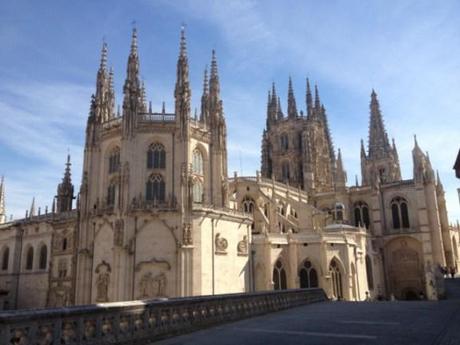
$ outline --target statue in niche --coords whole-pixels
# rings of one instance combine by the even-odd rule
[[[114,246],[119,246],[119,247],[123,246],[123,235],[124,223],[123,219],[117,219],[114,223]]]
[[[162,297],[166,296],[166,275],[163,273],[153,276],[152,272],[147,272],[142,278],[139,285],[140,298]]]
[[[108,291],[110,280],[110,275],[111,269],[109,264],[104,261],[96,267],[96,274],[98,274],[96,281],[96,302],[108,302]]]
[[[247,236],[245,235],[242,240],[238,242],[237,249],[238,254],[243,255],[247,255],[248,253],[248,245]]]
[[[228,242],[225,238],[221,238],[219,233],[218,232],[215,236],[215,240],[216,252],[219,253],[226,253],[226,250],[228,246]]]

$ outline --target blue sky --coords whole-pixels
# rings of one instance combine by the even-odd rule
[[[167,110],[173,110],[173,92],[180,25],[186,23],[193,98],[193,107],[199,107],[203,71],[214,47],[217,51],[223,101],[228,124],[229,172],[236,170],[245,175],[253,175],[260,165],[260,141],[265,119],[267,91],[274,80],[285,111],[288,77],[292,76],[298,107],[305,110],[305,78],[318,83],[321,97],[327,109],[335,147],[341,148],[350,184],[354,184],[354,176],[359,173],[359,145],[361,137],[367,140],[370,92],[373,87],[378,94],[389,136],[395,138],[402,166],[403,178],[412,178],[413,134],[417,134],[418,141],[423,150],[429,151],[432,163],[439,172],[446,191],[450,220],[460,219],[459,201],[456,190],[460,185],[454,176],[452,167],[459,148],[460,88],[460,2],[456,1],[254,1],[1,1],[0,6],[0,173],[5,175],[7,213],[22,218],[34,195],[39,206],[50,205],[62,176],[67,150],[72,154],[74,184],[80,184],[85,122],[93,90],[103,37],[109,45],[109,63],[114,67],[117,103],[122,103],[121,90],[125,75],[132,21],[136,20],[139,36],[141,73],[146,83],[148,98],[158,111],[165,100]]]

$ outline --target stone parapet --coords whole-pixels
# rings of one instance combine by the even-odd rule
[[[289,308],[327,300],[323,289],[314,289],[298,289],[252,293],[233,294],[154,300],[133,301],[50,309],[21,310],[0,313],[0,344],[106,344],[143,344],[163,338],[219,324]]]

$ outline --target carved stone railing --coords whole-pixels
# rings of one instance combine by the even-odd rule
[[[293,290],[271,291],[242,294],[233,294],[156,300],[135,301],[50,309],[23,310],[0,313],[0,344],[42,345],[53,344],[146,344],[159,339],[223,323],[289,308],[327,300],[322,289],[294,289]]]

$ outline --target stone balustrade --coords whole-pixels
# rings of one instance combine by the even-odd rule
[[[109,303],[50,309],[23,310],[4,312],[0,313],[0,344],[26,345],[87,344],[146,344],[155,340],[227,322],[315,302],[325,301],[326,297],[322,289],[294,289],[290,290],[275,291],[180,298]]]

